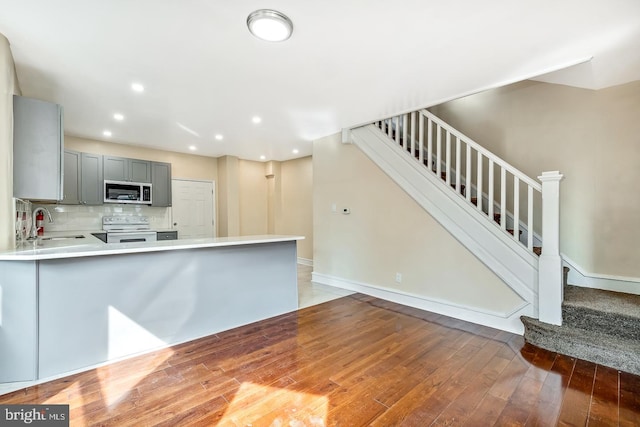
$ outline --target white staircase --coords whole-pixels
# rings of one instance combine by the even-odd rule
[[[544,172],[541,177],[541,185],[426,110],[421,110],[378,121],[373,124],[351,129],[345,141],[354,143],[457,239],[520,296],[528,305],[517,313],[555,324],[561,323],[562,281],[562,265],[559,250],[559,182],[562,177],[558,172]],[[542,239],[544,235],[544,249],[540,257]],[[542,231],[541,235],[534,232],[534,228]]]

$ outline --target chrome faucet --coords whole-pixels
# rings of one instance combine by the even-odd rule
[[[40,210],[41,211],[47,214],[48,219],[49,223],[53,223],[53,219],[50,212],[45,208],[43,207],[39,207],[33,210],[32,214],[31,235],[29,239],[29,240],[33,240],[37,238],[37,229],[38,229],[36,221],[37,214]]]

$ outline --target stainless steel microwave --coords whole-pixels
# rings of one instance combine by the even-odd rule
[[[138,204],[152,204],[152,185],[149,183],[141,183],[107,180],[106,180],[104,182],[104,203],[115,203]]]

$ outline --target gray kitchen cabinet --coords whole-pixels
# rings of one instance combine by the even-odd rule
[[[133,159],[129,159],[129,181],[138,182],[148,183],[152,182],[152,173],[151,162],[149,161]]]
[[[111,156],[104,156],[103,166],[104,176],[104,180],[124,181],[150,183],[151,181],[151,162],[149,161]]]
[[[171,240],[177,240],[178,238],[178,232],[179,231],[175,230],[173,231],[169,231],[157,232],[157,239],[158,241]]]
[[[103,181],[103,155],[87,153],[81,153],[80,196],[80,203],[84,205],[102,205],[104,201],[103,192],[104,194]]]
[[[80,179],[81,157],[81,153],[79,152],[68,150],[64,150],[64,169],[63,192],[63,198],[61,202],[63,204],[80,204]]]
[[[65,158],[64,172],[64,197],[61,204],[99,205],[103,204],[103,188],[102,159],[101,155],[86,153],[81,153],[70,150],[65,150],[64,154]]]
[[[19,96],[13,96],[14,133],[13,144],[13,196],[17,198],[36,200],[63,200],[63,164],[64,160],[63,111],[60,105],[35,99]]]
[[[171,163],[153,162],[151,163],[152,193],[153,191],[152,201],[152,206],[161,207],[168,207],[172,206],[171,179]]]

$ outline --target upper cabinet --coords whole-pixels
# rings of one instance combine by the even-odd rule
[[[68,150],[64,150],[64,165],[63,188],[63,198],[61,203],[66,204],[80,204],[80,179],[81,157],[81,153],[79,152]]]
[[[103,156],[98,154],[82,153],[81,156],[80,194],[80,204],[87,205],[102,205],[104,201],[103,170]]]
[[[152,183],[153,200],[152,207],[170,207],[172,203],[171,182],[171,163],[155,162],[88,153],[82,153],[71,150],[64,150],[64,196],[61,203],[66,204],[93,205],[102,205],[104,201],[104,180],[139,182]]]
[[[151,170],[151,162],[143,160],[124,158],[105,155],[103,162],[104,180],[125,181],[147,183],[152,183]]]
[[[81,153],[70,150],[64,150],[64,196],[62,204],[103,205],[103,190],[102,155],[87,153]]]
[[[171,163],[152,162],[151,169],[152,167],[152,190],[153,194],[152,201],[153,199],[152,206],[161,207],[168,207],[172,205],[171,180]]]
[[[63,127],[63,111],[60,105],[26,97],[14,96],[13,101],[14,130],[13,151],[13,169],[14,197],[23,199],[40,200],[63,200],[63,152],[64,148]]]

